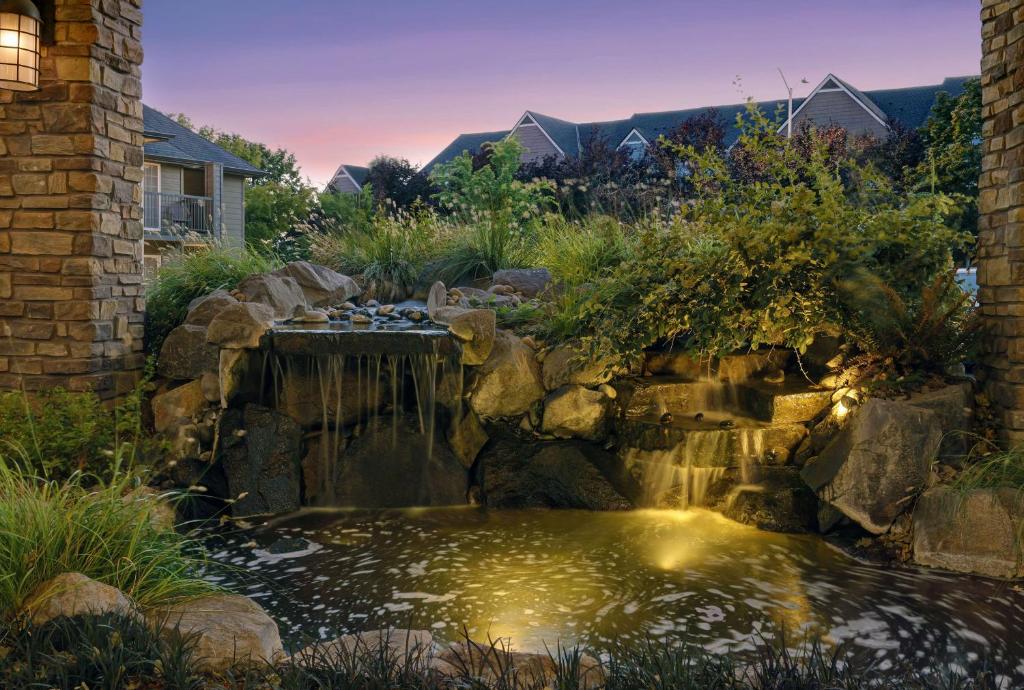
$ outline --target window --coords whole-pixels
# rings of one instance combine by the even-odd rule
[[[153,163],[145,163],[144,167],[143,196],[144,228],[159,230],[161,226],[160,219],[160,165]]]

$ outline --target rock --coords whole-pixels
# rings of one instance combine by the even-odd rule
[[[236,517],[290,512],[299,509],[301,501],[301,487],[300,468],[302,445],[302,432],[297,423],[288,416],[254,404],[247,404],[243,410],[229,409],[221,419],[220,434],[221,443],[220,462],[227,480],[229,497],[237,500],[232,505],[232,514]]]
[[[378,308],[377,313],[379,315],[389,315],[395,311],[395,305],[391,304],[385,304]]]
[[[34,625],[41,625],[49,621],[62,616],[70,617],[89,614],[98,615],[112,613],[132,616],[137,615],[135,607],[125,594],[118,589],[92,579],[81,573],[63,573],[37,586],[27,597],[22,608]]]
[[[461,680],[468,678],[475,680],[469,687],[571,688],[565,681],[559,682],[559,667],[550,655],[558,653],[553,649],[548,653],[531,653],[515,652],[499,643],[495,645],[463,641],[453,644],[442,650],[434,661],[434,669],[443,676],[453,677]],[[580,661],[578,690],[596,690],[606,686],[606,674],[601,662],[587,654],[581,654]],[[509,683],[510,677],[515,679],[515,686]]]
[[[532,405],[543,397],[545,392],[541,380],[540,366],[535,359],[533,351],[516,336],[508,331],[498,330],[496,335],[493,348],[488,358],[476,371],[476,378],[470,397],[470,405],[477,414],[484,418],[512,417],[524,414]]]
[[[185,324],[176,328],[170,332],[163,342],[159,356],[157,370],[160,376],[174,380],[191,380],[200,378],[204,372],[217,370],[219,354],[218,347],[207,342],[207,331],[205,327]]]
[[[935,413],[902,402],[869,399],[828,444],[819,456],[808,461],[801,471],[801,476],[819,497],[874,534],[885,533],[896,518],[910,506],[910,502],[925,486],[942,437],[942,431]]]
[[[290,317],[298,306],[307,306],[305,294],[295,279],[289,276],[280,276],[272,274],[257,274],[247,278],[239,284],[238,289],[245,297],[245,302],[249,303],[253,302],[263,304],[270,307],[273,313],[273,318],[282,319]]]
[[[732,520],[773,532],[798,533],[810,532],[816,530],[818,502],[816,496],[802,480],[797,469],[789,467],[759,467],[757,481],[751,484],[735,484],[728,481],[720,482],[709,491],[706,504]]]
[[[294,279],[303,293],[306,302],[313,307],[323,307],[347,301],[360,295],[361,289],[354,279],[323,266],[304,261],[291,262],[273,274]]]
[[[488,441],[489,437],[475,413],[470,410],[465,410],[462,414],[453,416],[447,434],[447,440],[453,452],[467,470],[472,467],[479,452]]]
[[[197,298],[189,304],[187,317],[184,322],[186,324],[206,327],[225,308],[239,302],[231,294],[224,290],[217,290],[207,295]]]
[[[550,394],[545,401],[541,431],[559,438],[579,438],[587,440],[597,441],[606,437],[610,399],[601,392],[593,391],[578,385],[566,385]]]
[[[939,458],[959,458],[969,451],[971,443],[969,435],[972,431],[974,400],[973,388],[971,382],[963,382],[913,394],[908,401],[911,405],[934,412],[938,418],[944,434],[939,451]]]
[[[618,396],[618,391],[612,386],[606,383],[598,386],[597,390],[603,394],[611,400],[615,400]]]
[[[770,349],[746,352],[722,356],[717,363],[717,375],[719,379],[733,383],[742,383],[764,374],[773,374],[785,369],[791,356],[791,351],[783,349]]]
[[[446,306],[448,294],[444,283],[437,281],[431,287],[427,299],[427,309],[430,319],[433,320],[437,310]]]
[[[1024,492],[1016,489],[975,489],[961,496],[947,487],[938,487],[923,493],[913,514],[913,559],[917,564],[1000,578],[1024,578],[1024,552],[1020,537],[1020,525],[1024,523]]]
[[[685,352],[672,352],[652,351],[645,353],[644,371],[648,374],[675,376],[695,380],[707,376],[710,372],[709,364],[700,360]]]
[[[330,321],[330,318],[326,312],[319,309],[308,308],[303,306],[297,307],[288,321],[291,323],[326,323]]]
[[[218,379],[221,407],[226,409],[229,405],[240,401],[253,402],[259,399],[260,393],[260,368],[262,364],[259,353],[252,350],[242,350],[224,349],[220,351],[218,373]]]
[[[515,437],[508,436],[496,440],[485,448],[478,461],[482,468],[482,484],[486,504],[493,508],[522,508],[539,507],[594,510],[626,510],[632,507],[630,501],[617,491],[598,466],[610,468],[615,465],[615,457],[595,446],[578,442],[564,441],[540,444],[528,444]]]
[[[443,325],[447,325],[452,334],[462,343],[462,361],[464,365],[477,366],[485,362],[493,349],[496,333],[496,313],[488,309],[466,309],[459,307],[438,307],[431,315],[432,320]]]
[[[355,325],[368,325],[372,323],[373,319],[369,316],[359,313],[353,313],[350,318],[350,322]]]
[[[569,384],[592,387],[607,383],[612,377],[613,363],[609,360],[595,360],[577,348],[567,345],[559,345],[547,353],[543,361],[542,375],[545,388],[550,391]]]
[[[400,418],[394,428],[392,417],[373,418],[362,433],[353,439],[336,461],[333,505],[360,508],[382,508],[461,505],[466,504],[468,476],[465,468],[437,434],[430,448],[428,435],[419,433],[418,422],[412,417]]]
[[[207,332],[207,342],[217,345],[222,348],[237,349],[258,349],[261,337],[274,325],[274,312],[268,305],[252,302],[244,302],[226,307],[212,320]]]
[[[547,290],[552,283],[552,277],[549,271],[543,267],[534,269],[512,269],[500,270],[494,273],[492,279],[492,285],[508,285],[528,299],[536,297]]]
[[[220,383],[218,374],[210,372],[205,372],[200,379],[200,385],[203,395],[207,402],[212,403],[219,403],[221,398],[220,393]]]
[[[348,426],[355,423],[361,418],[376,414],[391,397],[390,384],[372,385],[365,381],[361,387],[357,385],[359,378],[354,369],[346,369],[340,378],[343,394],[339,396],[337,379],[328,379],[326,397],[322,390],[320,381],[315,373],[296,365],[285,372],[277,403],[277,410],[292,418],[302,427],[307,429],[321,427],[325,424]]]
[[[484,290],[473,287],[460,287],[456,288],[462,295],[468,305],[472,307],[485,307],[491,309],[495,309],[505,307],[515,307],[520,305],[521,299],[513,294],[505,292],[495,292],[491,290]],[[513,290],[507,286],[505,286],[509,290]]]
[[[401,669],[411,662],[414,668],[429,663],[434,653],[434,644],[432,634],[425,630],[387,629],[346,635],[327,642],[322,642],[307,646],[291,657],[291,661],[299,666],[319,668],[338,668],[355,659],[363,659],[384,657],[393,660]]]
[[[209,405],[201,381],[195,380],[170,390],[156,395],[151,400],[151,405],[154,417],[154,427],[157,432],[162,433],[170,429],[173,425],[182,421],[189,422],[198,415]]]
[[[198,670],[213,673],[226,670],[239,663],[279,662],[285,655],[277,624],[257,603],[243,596],[224,594],[216,594],[189,601],[170,607],[159,608],[146,612],[146,618],[152,627],[167,631],[176,628],[180,634],[195,641],[194,653]]]

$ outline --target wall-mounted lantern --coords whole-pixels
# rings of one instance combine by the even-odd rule
[[[31,0],[0,0],[0,89],[7,89],[17,91],[33,91],[39,89],[41,31],[42,21],[40,11]]]

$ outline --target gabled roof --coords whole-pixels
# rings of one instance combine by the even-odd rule
[[[261,176],[265,173],[249,163],[202,137],[156,110],[144,105],[144,135],[150,140],[145,145],[145,155],[146,159],[170,162],[190,166],[212,163],[222,164],[226,171],[252,177]]]
[[[354,182],[357,187],[361,189],[365,183],[368,176],[369,171],[368,167],[345,164],[341,164],[331,180],[332,184],[339,176],[347,176]]]
[[[649,142],[653,142],[663,135],[667,135],[690,118],[715,111],[725,128],[725,144],[728,148],[739,138],[739,132],[735,126],[737,116],[745,112],[747,103],[634,114],[628,118],[613,121],[576,123],[547,116],[535,111],[526,111],[563,151],[570,155],[578,155],[590,137],[601,137],[612,146],[618,146],[634,129]],[[870,113],[884,123],[895,120],[910,128],[917,128],[925,123],[939,92],[945,91],[954,97],[962,93],[965,82],[975,77],[966,76],[945,79],[941,84],[863,92],[830,73],[816,89],[820,89],[831,81],[848,92]],[[438,164],[450,161],[465,151],[475,154],[485,142],[499,141],[509,135],[509,131],[461,134],[423,168],[428,172]],[[776,118],[784,127],[786,102],[781,99],[754,103],[770,118]],[[793,98],[793,109],[795,114],[809,98]]]

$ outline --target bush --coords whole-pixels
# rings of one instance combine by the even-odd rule
[[[607,269],[617,266],[629,256],[630,248],[624,225],[611,216],[590,216],[579,222],[570,222],[559,216],[549,214],[540,230],[533,265],[547,267],[557,282],[566,286],[577,286],[600,277]]]
[[[163,261],[154,279],[147,285],[146,338],[147,351],[157,355],[167,334],[184,321],[189,303],[196,298],[218,289],[233,289],[246,277],[271,270],[279,266],[277,259],[250,248],[236,248],[212,242],[199,248],[190,247],[174,250],[163,255]]]
[[[203,562],[189,554],[191,544],[172,529],[160,526],[157,517],[161,506],[158,498],[141,492],[124,474],[97,488],[87,489],[78,475],[61,482],[37,478],[23,472],[16,466],[0,458],[0,564],[0,618],[11,619],[36,587],[62,573],[76,572],[120,589],[136,603],[143,607],[191,598],[214,590],[199,575]]]

